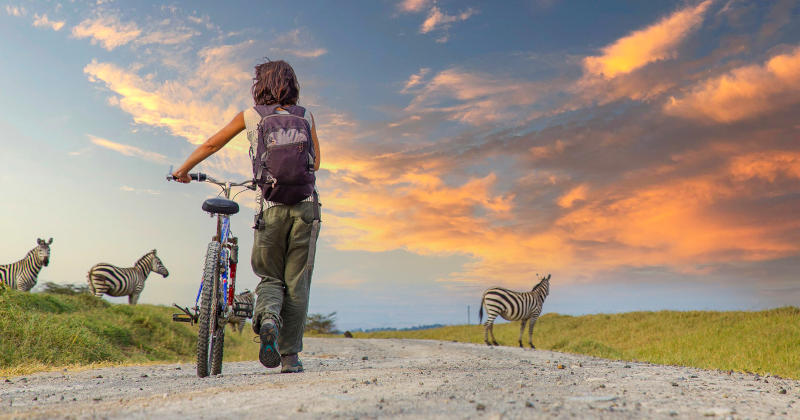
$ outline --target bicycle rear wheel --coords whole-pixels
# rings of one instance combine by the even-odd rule
[[[208,244],[203,275],[203,282],[198,322],[199,328],[198,332],[197,353],[197,373],[198,377],[205,377],[209,375],[212,338],[212,331],[215,330],[217,300],[216,296],[219,273],[219,259],[220,243],[215,241]]]

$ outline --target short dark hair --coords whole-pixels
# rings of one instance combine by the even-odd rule
[[[274,104],[285,105],[296,105],[299,98],[299,85],[293,68],[286,62],[282,60],[272,61],[268,60],[263,63],[255,66],[255,73],[254,82],[251,89],[251,92],[256,105],[270,105]]]

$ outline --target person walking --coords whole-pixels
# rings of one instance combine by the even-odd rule
[[[298,356],[302,349],[302,342],[309,302],[310,286],[321,220],[315,173],[320,167],[320,150],[313,114],[298,104],[300,87],[294,71],[286,61],[266,61],[256,66],[254,81],[251,90],[255,106],[238,113],[233,120],[197,148],[173,174],[178,181],[185,183],[191,182],[188,173],[199,163],[221,149],[236,135],[244,130],[250,143],[250,151],[254,180],[258,186],[257,197],[258,210],[254,223],[254,242],[251,257],[252,270],[261,279],[256,289],[257,296],[253,316],[253,328],[260,338],[259,360],[265,367],[272,368],[280,366],[283,373],[303,372],[303,366]]]

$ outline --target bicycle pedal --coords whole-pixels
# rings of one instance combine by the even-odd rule
[[[183,313],[177,313],[172,315],[172,320],[175,322],[181,322],[192,323],[194,322],[194,318],[190,315]]]
[[[253,304],[246,302],[234,302],[233,309],[234,315],[241,318],[252,318],[253,312]]]

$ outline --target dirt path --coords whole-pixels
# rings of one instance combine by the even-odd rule
[[[708,416],[740,418],[800,418],[800,381],[697,369],[613,361],[559,353],[433,341],[397,340],[307,339],[303,360],[307,371],[302,374],[278,374],[276,370],[267,371],[257,362],[225,363],[222,376],[199,380],[191,363],[137,367],[107,368],[81,372],[46,373],[14,378],[0,384],[0,418],[253,418],[371,418],[378,417],[443,418],[693,418]]]

